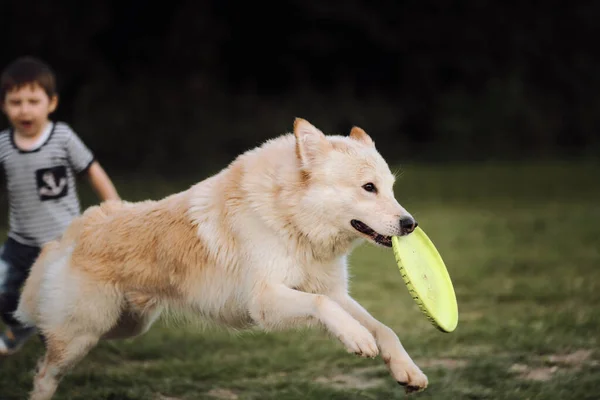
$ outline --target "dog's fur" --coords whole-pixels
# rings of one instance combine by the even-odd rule
[[[145,332],[163,311],[171,309],[190,311],[208,320],[233,328],[285,329],[311,322],[319,323],[342,342],[348,351],[373,358],[380,351],[393,377],[410,391],[427,387],[427,378],[413,362],[392,330],[375,319],[348,294],[347,255],[362,238],[379,243],[381,238],[408,233],[400,228],[400,218],[411,218],[395,199],[393,192],[394,177],[369,136],[360,128],[354,127],[349,136],[325,135],[304,119],[295,119],[293,134],[283,135],[241,155],[221,172],[185,190],[158,201],[128,202],[108,202],[89,208],[69,226],[60,240],[47,244],[32,269],[23,291],[16,315],[22,323],[37,327],[45,338],[47,350],[40,362],[30,399],[34,400],[51,399],[61,377],[93,348],[99,340],[131,337]],[[355,219],[372,228],[373,234],[361,233],[351,223]],[[373,183],[375,190],[366,190],[363,185]]]

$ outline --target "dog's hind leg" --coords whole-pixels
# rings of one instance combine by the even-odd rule
[[[149,329],[159,316],[162,310],[158,309],[154,309],[142,314],[138,313],[134,313],[127,311],[123,312],[116,324],[111,330],[103,335],[101,339],[111,340],[129,338],[141,335],[148,331]]]
[[[29,400],[50,400],[55,392],[62,377],[94,347],[100,339],[117,321],[119,317],[120,304],[117,297],[101,299],[98,295],[102,291],[94,292],[87,291],[88,297],[76,299],[77,300],[74,312],[69,313],[61,322],[52,321],[48,313],[41,314],[42,324],[38,327],[45,340],[46,352],[38,367],[34,381],[34,387]],[[99,308],[100,312],[93,313],[93,307]]]
[[[29,400],[47,400],[51,399],[59,384],[62,377],[96,345],[100,338],[115,325],[119,317],[123,302],[122,296],[114,286],[106,284],[102,284],[89,280],[82,274],[71,273],[65,280],[48,282],[42,287],[47,291],[44,296],[45,301],[40,304],[38,329],[45,339],[46,354],[38,366],[38,370],[34,379],[34,387]],[[48,295],[48,293],[58,293],[61,295]],[[61,276],[57,274],[51,277]],[[60,287],[62,291],[56,291]]]
[[[39,364],[37,372],[34,381],[34,388],[30,395],[30,400],[50,400],[53,396],[58,386],[60,380],[68,370],[72,367],[79,361],[97,344],[99,337],[90,333],[86,333],[75,336],[68,336],[50,335],[46,336],[46,353],[43,359]]]

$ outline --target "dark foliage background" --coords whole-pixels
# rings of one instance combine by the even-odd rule
[[[600,34],[600,3],[591,1],[501,1],[479,0],[364,1],[356,0],[323,2],[292,0],[273,2],[171,0],[167,2],[125,1],[3,1],[0,13],[3,40],[0,62],[3,66],[16,57],[29,54],[44,58],[55,68],[60,81],[61,105],[54,117],[70,123],[106,165],[113,170],[173,171],[219,169],[238,153],[291,129],[294,116],[304,117],[328,133],[346,133],[352,125],[360,125],[374,137],[383,155],[396,162],[419,161],[440,162],[588,157],[600,155],[600,53],[596,42]]]

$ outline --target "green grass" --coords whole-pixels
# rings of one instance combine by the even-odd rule
[[[443,256],[455,286],[461,319],[455,333],[440,333],[427,321],[406,291],[390,250],[363,245],[351,257],[352,293],[371,313],[397,331],[407,350],[429,377],[430,387],[423,392],[409,397],[421,399],[597,399],[600,392],[600,353],[598,349],[600,321],[600,165],[543,164],[434,167],[404,166],[397,187],[399,200],[416,216]],[[148,334],[132,340],[102,343],[62,381],[56,398],[73,400],[112,399],[401,399],[407,397],[386,371],[381,359],[363,359],[347,354],[341,345],[317,329],[273,334],[249,333],[234,335],[158,323]],[[0,362],[0,400],[24,399],[29,391],[35,362],[42,349],[36,338],[19,354]],[[156,197],[188,187],[195,179],[183,179],[178,183],[166,183],[160,179],[116,179],[121,193],[128,199]],[[85,202],[92,202],[90,193],[83,189]]]

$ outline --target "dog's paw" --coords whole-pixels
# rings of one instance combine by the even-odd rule
[[[354,328],[346,330],[339,335],[339,338],[349,352],[365,357],[376,357],[379,351],[375,338],[373,336],[364,326],[357,324]]]
[[[388,366],[392,375],[400,385],[405,388],[406,393],[418,392],[424,390],[428,384],[428,377],[412,362],[406,363],[388,358],[384,358],[384,360]]]

